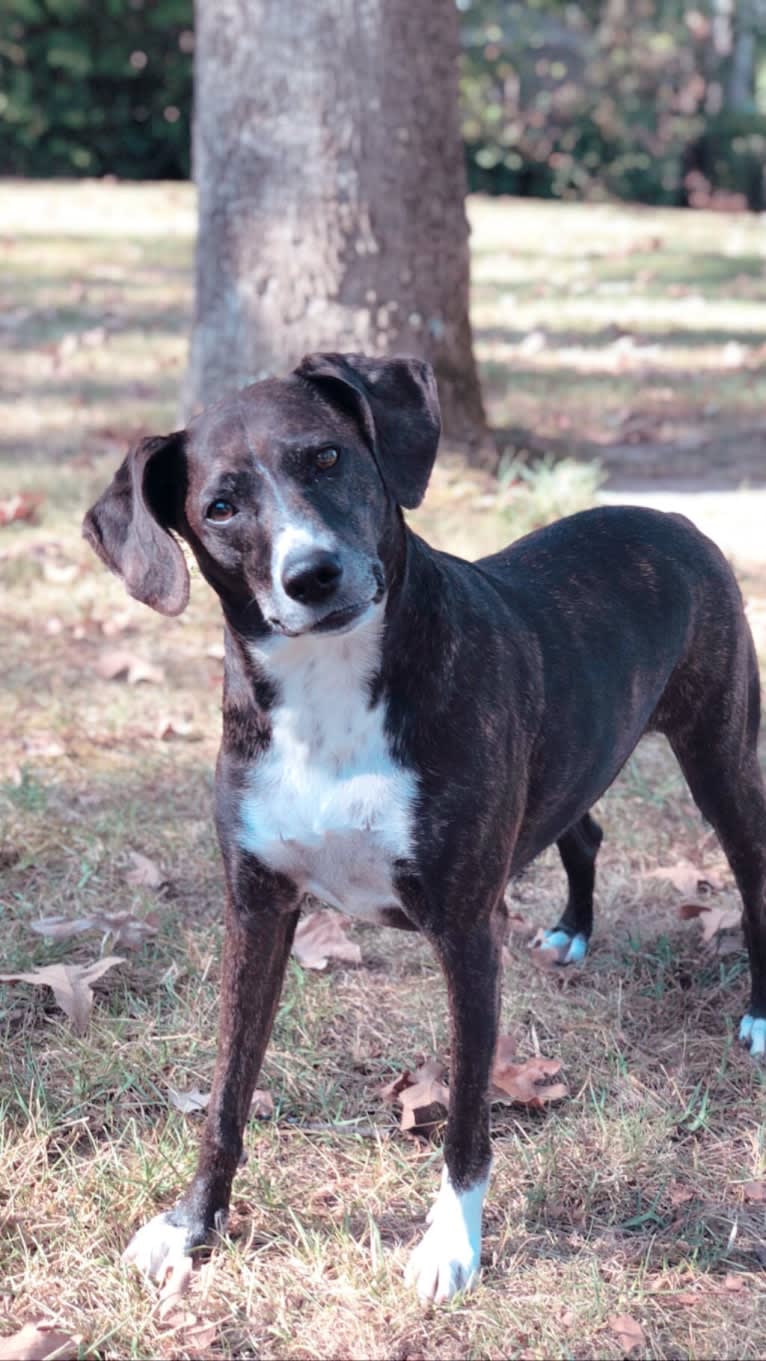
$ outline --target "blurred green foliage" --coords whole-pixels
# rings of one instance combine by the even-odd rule
[[[757,103],[766,41],[766,7],[761,0],[584,0],[574,4],[553,0],[458,0],[463,16],[463,127],[472,189],[567,198],[613,197],[662,204],[708,204],[724,193],[731,207],[737,194],[752,207],[763,208],[766,118]]]
[[[766,150],[766,0],[460,0],[463,43],[461,82],[464,133],[470,186],[485,191],[568,198],[614,197],[653,203],[721,203],[763,209]],[[126,178],[175,178],[188,176],[192,94],[193,0],[0,0],[0,174],[115,176]]]
[[[107,175],[130,178],[175,178],[188,176],[193,42],[191,0],[0,0],[0,173],[26,176]]]

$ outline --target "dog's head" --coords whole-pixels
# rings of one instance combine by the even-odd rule
[[[261,381],[207,409],[185,431],[141,441],[128,455],[108,488],[84,518],[84,534],[104,562],[121,577],[131,595],[167,615],[179,614],[188,602],[189,582],[185,560],[174,534],[187,539],[204,575],[220,595],[228,615],[247,633],[299,634],[352,628],[386,592],[401,507],[414,508],[423,499],[441,433],[438,400],[431,366],[413,358],[373,359],[358,355],[316,354],[308,356],[287,379]]]

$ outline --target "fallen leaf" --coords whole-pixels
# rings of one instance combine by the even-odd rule
[[[412,1085],[414,1080],[412,1075],[409,1070],[405,1070],[381,1088],[379,1093],[383,1100],[390,1104],[396,1104],[400,1093],[407,1087]]]
[[[728,1273],[724,1276],[723,1283],[723,1290],[729,1293],[739,1293],[745,1289],[745,1280],[743,1276],[732,1273]]]
[[[630,1316],[626,1315],[612,1316],[608,1321],[608,1325],[615,1339],[625,1354],[630,1355],[636,1348],[645,1346],[646,1340],[644,1332],[640,1324]]]
[[[185,1093],[171,1087],[168,1090],[170,1104],[183,1113],[192,1114],[205,1110],[209,1104],[211,1096],[211,1092],[203,1093],[196,1086]],[[254,1118],[263,1120],[271,1118],[274,1112],[274,1102],[271,1093],[262,1089],[255,1089],[251,1100],[250,1113]]]
[[[200,739],[201,734],[195,733],[193,725],[190,721],[176,717],[175,718],[166,716],[159,721],[153,733],[157,740],[164,741],[179,739],[195,741]]]
[[[324,969],[330,958],[353,964],[361,964],[361,951],[359,946],[348,939],[343,929],[341,913],[327,909],[323,909],[308,916],[299,922],[292,947],[292,954],[304,968]]]
[[[766,1181],[760,1179],[743,1183],[742,1188],[744,1200],[750,1203],[762,1203],[766,1202]]]
[[[76,1032],[81,1034],[86,1030],[93,1003],[94,994],[90,985],[109,969],[125,961],[119,956],[108,956],[87,966],[72,964],[56,964],[42,967],[29,972],[10,974],[0,974],[0,982],[24,981],[37,986],[47,986],[52,989],[57,1004],[69,1017]]]
[[[401,1108],[400,1129],[407,1131],[427,1133],[444,1120],[449,1103],[449,1090],[445,1082],[445,1067],[438,1060],[432,1059],[423,1064],[411,1075],[413,1081],[400,1091],[396,1099]]]
[[[134,868],[126,873],[126,881],[134,887],[144,887],[158,890],[167,883],[167,878],[154,861],[140,853],[130,850],[128,854],[133,862]]]
[[[658,868],[644,873],[641,877],[645,879],[654,878],[665,880],[673,884],[675,888],[685,896],[693,895],[701,886],[706,886],[713,891],[719,891],[722,886],[722,881],[713,871],[701,869],[688,860],[681,859],[672,865]]]
[[[684,903],[679,909],[679,914],[682,920],[699,919],[702,927],[703,940],[706,944],[712,942],[717,935],[727,930],[737,929],[741,924],[742,914],[742,907],[730,908],[724,908],[694,903]]]
[[[211,1093],[203,1093],[195,1087],[186,1092],[182,1092],[170,1087],[168,1091],[170,1104],[183,1113],[188,1114],[204,1111],[209,1104]]]
[[[67,1361],[78,1356],[81,1336],[68,1334],[53,1326],[46,1323],[24,1325],[21,1330],[11,1336],[0,1338],[0,1361],[48,1361],[52,1357],[58,1361]]]
[[[185,1327],[183,1339],[185,1352],[194,1352],[198,1355],[206,1355],[219,1332],[219,1324],[215,1322],[207,1322],[202,1320],[189,1327]]]
[[[142,660],[129,651],[119,650],[109,650],[101,654],[95,665],[96,672],[102,679],[111,680],[126,679],[128,684],[132,685],[144,682],[162,684],[165,678],[162,668]]]
[[[560,1060],[548,1059],[542,1056],[536,1056],[517,1064],[510,1061],[512,1038],[500,1036],[490,1077],[489,1099],[495,1102],[523,1104],[539,1110],[550,1102],[568,1096],[568,1086],[563,1082],[551,1083],[549,1079],[559,1073],[562,1065]],[[511,1042],[504,1046],[503,1039]]]
[[[35,515],[44,498],[42,494],[23,492],[0,500],[0,527],[18,521],[26,521],[32,519]]]
[[[105,939],[110,938],[117,947],[135,948],[141,945],[148,936],[156,934],[158,922],[150,917],[138,920],[128,910],[111,913],[95,913],[88,917],[73,919],[55,916],[39,919],[30,923],[30,929],[48,939],[61,940],[92,930],[102,931]]]

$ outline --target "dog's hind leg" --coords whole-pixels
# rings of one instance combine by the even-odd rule
[[[559,963],[563,965],[580,962],[586,956],[593,923],[593,897],[595,878],[595,862],[603,837],[602,829],[589,812],[587,813],[556,842],[568,880],[568,900],[564,913],[554,927],[546,931],[539,943],[541,949],[557,951]]]
[[[758,669],[750,639],[746,665],[732,670],[748,678],[737,693],[737,687],[707,697],[703,715],[691,728],[667,734],[699,809],[717,833],[735,877],[743,902],[743,924],[751,971],[751,1002],[739,1030],[740,1039],[754,1057],[766,1056],[766,793],[757,751],[760,704]]]

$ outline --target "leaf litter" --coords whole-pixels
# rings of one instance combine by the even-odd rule
[[[504,1034],[498,1038],[490,1079],[489,1100],[494,1103],[523,1105],[533,1109],[542,1109],[551,1102],[560,1100],[569,1095],[568,1085],[562,1080],[551,1082],[561,1071],[561,1061],[537,1055],[519,1062],[513,1062],[518,1043],[518,1035]],[[446,1073],[446,1065],[436,1058],[426,1060],[413,1071],[405,1070],[380,1090],[383,1101],[401,1107],[400,1128],[404,1131],[427,1135],[443,1122],[449,1105],[449,1090]]]
[[[69,964],[52,964],[27,972],[0,974],[0,982],[25,982],[38,986],[51,987],[57,1004],[69,1018],[76,1033],[81,1034],[86,1031],[93,1005],[94,995],[91,984],[114,966],[125,961],[123,957],[111,955],[89,965]]]
[[[98,912],[85,917],[70,919],[60,916],[44,917],[30,923],[30,928],[38,934],[52,941],[61,941],[92,930],[99,930],[103,936],[102,945],[110,941],[118,948],[138,948],[151,936],[157,933],[159,922],[155,914],[139,919],[127,910],[114,912]]]
[[[78,1356],[82,1339],[81,1335],[72,1335],[51,1324],[45,1323],[28,1323],[12,1336],[0,1337],[0,1361],[74,1361]]]
[[[138,657],[130,651],[118,649],[111,649],[102,653],[95,664],[95,671],[104,680],[126,680],[128,684],[135,685],[142,682],[149,683],[162,684],[165,678],[163,669]]]
[[[361,948],[347,937],[343,928],[341,914],[330,909],[322,909],[302,919],[298,924],[292,948],[292,954],[303,967],[319,970],[325,969],[330,959],[338,960],[349,964],[361,964]]]

